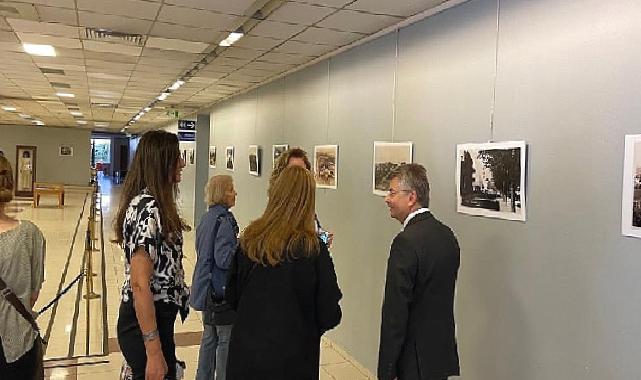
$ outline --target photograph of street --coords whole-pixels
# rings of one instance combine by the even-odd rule
[[[374,147],[373,170],[373,194],[381,196],[387,195],[390,180],[389,176],[393,170],[397,168],[399,165],[412,162],[412,156],[413,142],[394,143],[374,141]]]
[[[338,155],[338,145],[324,145],[320,146],[315,146],[314,151],[314,177],[318,188],[322,188],[337,189]]]
[[[622,234],[626,236],[641,237],[641,135],[625,135],[625,148],[624,169],[622,199]]]
[[[209,164],[210,168],[215,168],[216,166],[216,146],[210,146],[209,149]]]
[[[249,145],[249,174],[257,176],[261,175],[260,174],[260,148],[256,145]]]
[[[232,171],[234,171],[234,146],[227,146],[225,151],[225,155],[226,169]]]
[[[525,221],[526,217],[526,200],[525,187],[526,165],[526,145],[524,141],[478,144],[463,144],[457,146],[457,208],[458,212],[469,214],[503,219]]]

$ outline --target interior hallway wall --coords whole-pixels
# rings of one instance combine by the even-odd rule
[[[178,204],[181,215],[194,230],[195,228],[194,224],[195,220],[194,216],[196,173],[196,164],[190,164],[188,156],[182,174],[182,178],[179,184],[179,191]],[[181,151],[193,149],[195,155],[196,144],[195,142],[185,141],[180,141],[179,146]],[[162,128],[168,132],[177,133],[178,131],[178,122],[177,120]],[[193,247],[187,247],[190,249]]]
[[[11,163],[15,172],[16,145],[37,146],[36,181],[45,182],[53,182],[84,186],[88,185],[90,178],[90,165],[91,157],[90,130],[84,130],[72,128],[63,128],[22,126],[0,125],[0,148]],[[59,157],[59,149],[60,145],[69,145],[73,147],[73,157]]]
[[[382,198],[371,195],[373,140],[414,141],[414,161],[426,166],[431,183],[431,208],[437,217],[453,228],[460,241],[462,262],[457,290],[456,311],[462,379],[538,380],[543,379],[634,379],[639,377],[641,289],[641,240],[621,237],[620,214],[624,134],[641,132],[638,101],[641,90],[641,2],[626,1],[501,0],[497,55],[497,0],[474,0],[452,9],[216,106],[212,113],[211,145],[217,145],[217,166],[210,174],[233,174],[239,196],[234,212],[242,228],[261,214],[265,206],[272,144],[284,143],[305,148],[312,158],[314,144],[339,144],[338,190],[317,190],[317,213],[324,226],[337,234],[332,252],[343,294],[343,323],[328,335],[370,370],[375,372],[385,270],[390,242],[401,226],[389,217]],[[524,140],[529,144],[528,179],[528,219],[525,223],[466,216],[456,213],[455,184],[456,144],[494,140]],[[263,174],[259,177],[249,176],[247,151],[250,143],[263,146]],[[225,145],[236,146],[236,170],[232,173],[224,169]],[[491,131],[490,118],[496,69],[495,126]]]

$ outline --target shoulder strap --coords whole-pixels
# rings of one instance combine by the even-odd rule
[[[217,234],[223,218],[226,214],[225,212],[217,217],[214,227],[213,236],[213,249],[212,255],[215,251],[215,245]],[[211,271],[211,272],[213,276],[213,271],[216,266],[217,268],[217,265],[214,257],[213,263]]]
[[[32,314],[28,311],[24,305],[19,299],[15,293],[10,289],[4,281],[0,277],[0,292],[5,299],[10,303],[27,322],[32,326],[35,331],[39,333],[39,328]]]

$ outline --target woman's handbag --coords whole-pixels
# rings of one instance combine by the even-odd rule
[[[34,343],[36,350],[36,363],[34,363],[35,368],[33,380],[44,380],[43,352],[44,354],[43,345],[43,341],[40,335],[40,330],[32,314],[27,309],[17,296],[0,277],[0,293],[18,312],[32,327],[36,331],[38,335]]]

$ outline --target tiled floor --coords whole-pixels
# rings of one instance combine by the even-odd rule
[[[101,184],[102,225],[105,235],[100,239],[100,221],[98,216],[97,240],[93,245],[99,249],[104,241],[104,271],[102,267],[103,256],[101,251],[93,251],[92,256],[93,270],[96,275],[92,278],[94,291],[102,296],[89,302],[89,343],[87,347],[86,308],[87,304],[83,297],[88,285],[84,279],[60,300],[59,304],[39,317],[38,321],[43,331],[48,331],[49,344],[47,348],[45,365],[48,379],[66,379],[117,380],[122,360],[115,337],[115,330],[119,301],[119,290],[123,277],[123,261],[122,250],[108,241],[113,237],[112,220],[119,202],[119,188],[105,179]],[[85,241],[91,197],[86,189],[69,189],[66,193],[66,206],[60,210],[45,198],[40,208],[33,209],[30,202],[18,199],[11,207],[13,212],[18,218],[31,220],[41,228],[47,240],[46,281],[35,309],[39,309],[54,296],[59,289],[68,284],[80,273],[86,256]],[[321,348],[320,380],[358,380],[372,378],[329,340],[324,339]],[[198,346],[202,325],[200,313],[192,312],[184,323],[177,322],[177,356],[187,364],[185,379],[194,379],[198,356]],[[187,278],[191,278],[195,262],[194,241],[194,232],[185,234],[185,266]]]

